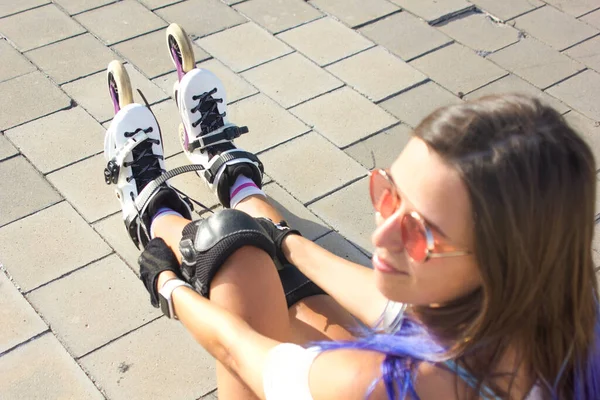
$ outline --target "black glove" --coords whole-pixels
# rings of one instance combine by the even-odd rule
[[[276,257],[275,261],[279,269],[286,264],[290,264],[283,253],[282,246],[284,238],[288,235],[293,234],[302,236],[298,230],[292,229],[288,226],[287,222],[283,220],[276,224],[271,220],[267,218],[260,217],[255,219],[260,223],[263,228],[269,235],[273,241],[276,247]]]
[[[154,307],[158,308],[159,304],[158,291],[156,285],[157,278],[162,271],[171,271],[180,277],[180,267],[177,258],[173,252],[161,238],[154,238],[148,243],[138,259],[138,263],[140,266],[140,277],[150,295],[151,303]]]

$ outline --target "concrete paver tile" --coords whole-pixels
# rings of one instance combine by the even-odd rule
[[[19,344],[48,329],[46,325],[14,285],[7,277],[4,273],[0,273],[0,317],[3,323],[3,328],[0,332],[0,353],[4,352],[9,349]]]
[[[2,63],[0,63],[0,82],[8,80],[31,72],[36,70],[35,66],[31,63],[9,44],[6,39],[0,39],[0,53],[2,57]]]
[[[90,34],[86,34],[36,49],[26,53],[28,57],[55,81],[60,84],[100,71],[105,69],[109,62],[119,57]]]
[[[373,252],[373,246],[370,239],[375,227],[375,214],[369,197],[368,178],[364,178],[325,197],[310,205],[309,209],[326,222],[330,224],[343,236],[361,248],[367,253]]]
[[[170,98],[174,100],[174,96],[173,89],[174,82],[178,80],[178,76],[176,71],[163,75],[151,80],[155,85],[162,89],[162,91],[166,93]]]
[[[105,71],[84,78],[61,86],[75,101],[89,112],[94,117],[101,122],[109,120],[114,116],[114,109],[108,91]],[[134,101],[141,104],[144,103],[136,89],[141,90],[151,104],[155,103],[161,100],[168,98],[168,95],[129,64],[126,64],[125,67],[130,77],[133,90],[134,90]]]
[[[167,24],[135,0],[125,0],[75,16],[74,18],[87,28],[91,32],[95,34],[107,44],[111,44],[132,38],[147,32],[166,26]]]
[[[368,48],[374,46],[371,42],[341,23],[329,17],[318,20],[280,34],[278,37],[290,45],[321,66],[334,62]]]
[[[378,46],[336,63],[326,68],[330,72],[372,100],[376,102],[413,86],[428,79],[425,75],[410,65]]]
[[[81,363],[110,399],[117,400],[139,398],[149,399],[153,398],[196,399],[215,389],[216,383],[214,362],[211,356],[196,342],[180,323],[165,318],[161,318],[82,358]]]
[[[203,48],[230,68],[236,72],[242,71],[292,52],[291,48],[259,27],[252,22],[237,26],[199,40],[196,42]]]
[[[5,136],[4,134],[0,134],[0,161],[17,154],[19,153],[18,151],[10,142]]]
[[[55,111],[69,107],[70,103],[70,99],[47,79],[42,73],[36,71],[29,74],[25,75],[0,83],[0,93],[10,93],[10,96],[0,96],[0,130],[5,130],[15,126],[45,115],[47,115]]]
[[[347,25],[351,27],[355,27],[397,11],[400,9],[389,2],[382,0],[370,0],[367,2],[360,0],[310,0],[311,4],[323,11],[334,16]]]
[[[463,44],[475,50],[479,50],[489,52],[494,52],[519,40],[519,31],[507,24],[498,23],[488,16],[482,13],[470,13],[469,15],[446,22],[442,23],[438,27],[441,31]]]
[[[90,116],[80,107],[70,109],[59,112],[12,129],[6,132],[7,137],[20,148],[23,154],[44,174],[66,165],[97,153],[103,150],[104,128]],[[31,140],[41,133],[44,135],[44,140]]]
[[[102,257],[108,254],[112,251],[93,230],[84,221],[67,202],[62,202],[9,225],[0,228],[0,252],[3,264],[15,281],[24,291],[28,291]],[[39,250],[41,244],[45,245],[43,251]]]
[[[2,34],[16,44],[19,50],[24,51],[38,47],[85,32],[83,28],[65,14],[54,5],[49,5],[31,10],[2,19],[2,26],[0,30]]]
[[[428,115],[436,109],[443,106],[460,103],[460,99],[434,82],[428,82],[400,94],[379,104],[382,107],[402,121],[413,127],[415,127]]]
[[[21,0],[17,1],[4,1],[0,3],[0,17],[11,15],[31,8],[50,3],[50,0]]]
[[[407,61],[447,44],[453,40],[451,39],[438,30],[430,26],[425,22],[407,12],[400,12],[359,29],[361,33],[378,44],[384,47],[404,60]]]
[[[53,330],[75,357],[79,357],[161,315],[160,310],[153,308],[149,302],[149,295],[136,275],[114,254],[30,293],[26,296],[40,313],[51,324]]]
[[[390,167],[412,136],[412,130],[406,125],[398,125],[375,135],[363,141],[357,143],[345,149],[345,152],[369,170],[376,168],[386,168]]]
[[[160,126],[163,140],[164,152],[166,158],[182,152],[183,150],[180,143],[179,136],[179,126],[181,121],[176,104],[174,100],[168,100],[155,105],[151,107],[152,111],[155,115]]]
[[[344,87],[340,89],[316,98],[289,110],[339,147],[345,147],[359,140],[398,123],[396,119],[349,87]]]
[[[529,83],[513,75],[509,75],[505,77],[479,89],[469,94],[466,98],[469,99],[475,99],[487,95],[509,93],[519,93],[537,97],[545,103],[551,106],[559,112],[562,113],[566,112],[569,108],[564,104],[555,98],[545,93]]]
[[[117,253],[129,266],[139,277],[139,270],[138,259],[141,252],[133,243],[126,230],[121,211],[119,213],[96,222],[93,226],[94,228],[102,237]]]
[[[600,36],[597,36],[573,47],[569,49],[564,52],[568,56],[577,60],[600,73]]]
[[[371,267],[371,260],[341,235],[334,231],[322,237],[315,242],[322,247],[339,256],[350,261],[367,267]]]
[[[266,171],[275,181],[284,187],[296,198],[305,204],[368,173],[362,166],[315,132],[311,132],[266,152],[261,155]]]
[[[207,69],[214,73],[223,83],[227,96],[228,103],[231,103],[252,95],[258,93],[258,90],[228,68],[219,61],[215,59],[211,59],[198,64],[197,67]],[[164,90],[168,94],[172,97],[173,93],[173,85],[177,78],[176,72],[157,78],[152,81]]]
[[[561,100],[572,108],[592,119],[600,122],[600,103],[597,97],[600,92],[600,73],[591,70],[587,70],[567,80],[556,85],[547,90],[548,93]]]
[[[567,57],[556,50],[533,38],[526,38],[515,44],[488,56],[490,60],[542,89],[550,86],[555,83],[584,69],[583,65]]]
[[[543,0],[547,3],[552,5],[562,11],[573,16],[578,17],[591,11],[599,8],[600,4],[595,0]]]
[[[113,48],[146,75],[151,78],[173,71],[175,71],[175,67],[169,55],[165,39],[165,29],[145,35],[117,44]],[[211,58],[208,54],[197,46],[193,45],[193,48],[196,62]]]
[[[532,10],[538,7],[545,5],[545,3],[539,0],[505,0],[501,1],[493,0],[471,0],[470,2],[474,4],[483,10],[504,21],[508,20]]]
[[[463,12],[474,7],[474,6],[463,0],[447,0],[443,1],[431,0],[392,0],[392,2],[400,6],[404,9],[422,18],[431,24],[434,24],[439,21],[449,17]]]
[[[0,162],[0,175],[2,178],[0,181],[0,226],[4,225],[10,222],[57,202],[61,200],[60,196],[26,160],[20,156]],[[2,254],[4,263],[4,254]]]
[[[243,23],[247,21],[244,17],[229,7],[218,0],[189,0],[156,10],[156,13],[170,23],[174,22],[180,24],[185,30],[190,35],[194,38],[205,36]]]
[[[580,134],[583,139],[587,142],[594,155],[598,169],[600,166],[600,122],[592,120],[575,111],[572,110],[565,115],[565,118],[568,124]],[[600,202],[600,197],[597,197],[597,202]],[[600,211],[598,208],[596,212]]]
[[[252,84],[284,107],[288,108],[326,92],[333,90],[344,85],[338,79],[318,67],[302,56],[297,53],[292,54],[244,72],[242,76]]]
[[[280,186],[276,183],[272,183],[263,187],[263,189],[269,198],[269,202],[276,208],[291,227],[300,231],[304,237],[313,240],[323,235],[331,230],[331,228],[311,212],[302,204]]]
[[[467,93],[503,76],[506,72],[489,61],[477,55],[471,50],[459,44],[453,44],[448,46],[413,61],[410,64],[426,74],[438,83],[457,94],[460,92]]]
[[[180,1],[181,0],[139,0],[140,2],[150,9],[153,10],[157,8],[162,7],[176,3]]]
[[[114,2],[114,0],[55,0],[55,2],[64,8],[71,15],[79,13],[108,4]]]
[[[578,19],[600,30],[600,10],[598,10],[584,16]]]
[[[52,334],[48,333],[14,350],[0,358],[0,391],[5,399],[79,399],[100,400],[105,399],[91,381]]]
[[[189,172],[175,177],[169,181],[171,185],[184,193],[188,196],[201,203],[206,207],[211,208],[219,203],[217,198],[204,182],[202,178],[198,176],[195,172]],[[189,165],[189,161],[183,153],[166,160],[166,169],[169,170],[176,168],[183,165]],[[201,211],[201,207],[194,205],[195,211]]]
[[[104,180],[103,171],[106,165],[103,153],[95,156],[66,167],[48,175],[47,178],[82,215],[88,222],[92,222],[120,210],[119,202],[114,192],[116,186],[106,184]]]
[[[228,115],[230,121],[240,126],[248,126],[250,132],[236,139],[236,143],[244,149],[254,153],[257,153],[307,132],[311,129],[304,124],[288,111],[284,109],[272,100],[261,94],[258,95],[247,98],[229,106]]]
[[[567,14],[561,12],[550,6],[545,6],[531,12],[515,19],[516,28],[523,30],[538,39],[555,48],[560,51],[575,44],[598,34],[597,30]]]
[[[250,0],[233,7],[269,31],[269,32],[276,33],[289,29],[323,16],[320,12],[302,0]]]
[[[207,69],[214,73],[222,82],[227,93],[228,103],[231,103],[252,95],[258,93],[258,90],[232,71],[218,60],[212,59],[199,64],[198,67]]]

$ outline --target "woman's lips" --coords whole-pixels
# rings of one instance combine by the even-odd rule
[[[403,272],[398,270],[393,267],[388,263],[382,259],[376,254],[375,254],[372,259],[374,269],[375,269],[380,272],[388,274],[398,274],[409,275],[405,272]]]

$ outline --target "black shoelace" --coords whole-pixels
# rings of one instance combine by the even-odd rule
[[[195,95],[191,98],[195,101],[199,101],[199,104],[195,107],[191,109],[192,114],[200,111],[201,115],[200,119],[192,123],[192,127],[196,127],[201,124],[201,135],[203,135],[224,126],[223,117],[225,117],[226,113],[219,113],[217,105],[223,102],[223,98],[213,98],[212,96],[217,92],[217,88],[215,88],[200,95]]]
[[[162,156],[154,154],[152,150],[152,144],[160,144],[160,140],[148,138],[136,146],[132,151],[133,162],[124,162],[123,167],[132,167],[132,175],[126,178],[127,182],[129,182],[133,179],[135,179],[138,193],[151,181],[155,179],[165,171],[160,167],[159,160],[163,160]],[[142,131],[145,133],[149,133],[153,131],[152,127],[145,129],[139,128],[132,132],[125,132],[124,136],[129,138]]]

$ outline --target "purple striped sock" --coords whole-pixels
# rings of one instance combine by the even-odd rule
[[[150,230],[151,239],[155,237],[154,233],[155,221],[156,221],[162,217],[169,215],[175,215],[183,218],[183,216],[179,213],[167,207],[161,207],[155,214],[152,219]]]
[[[239,175],[234,183],[230,189],[230,207],[235,208],[239,202],[249,196],[254,195],[258,195],[266,197],[265,193],[250,179],[243,175]]]

